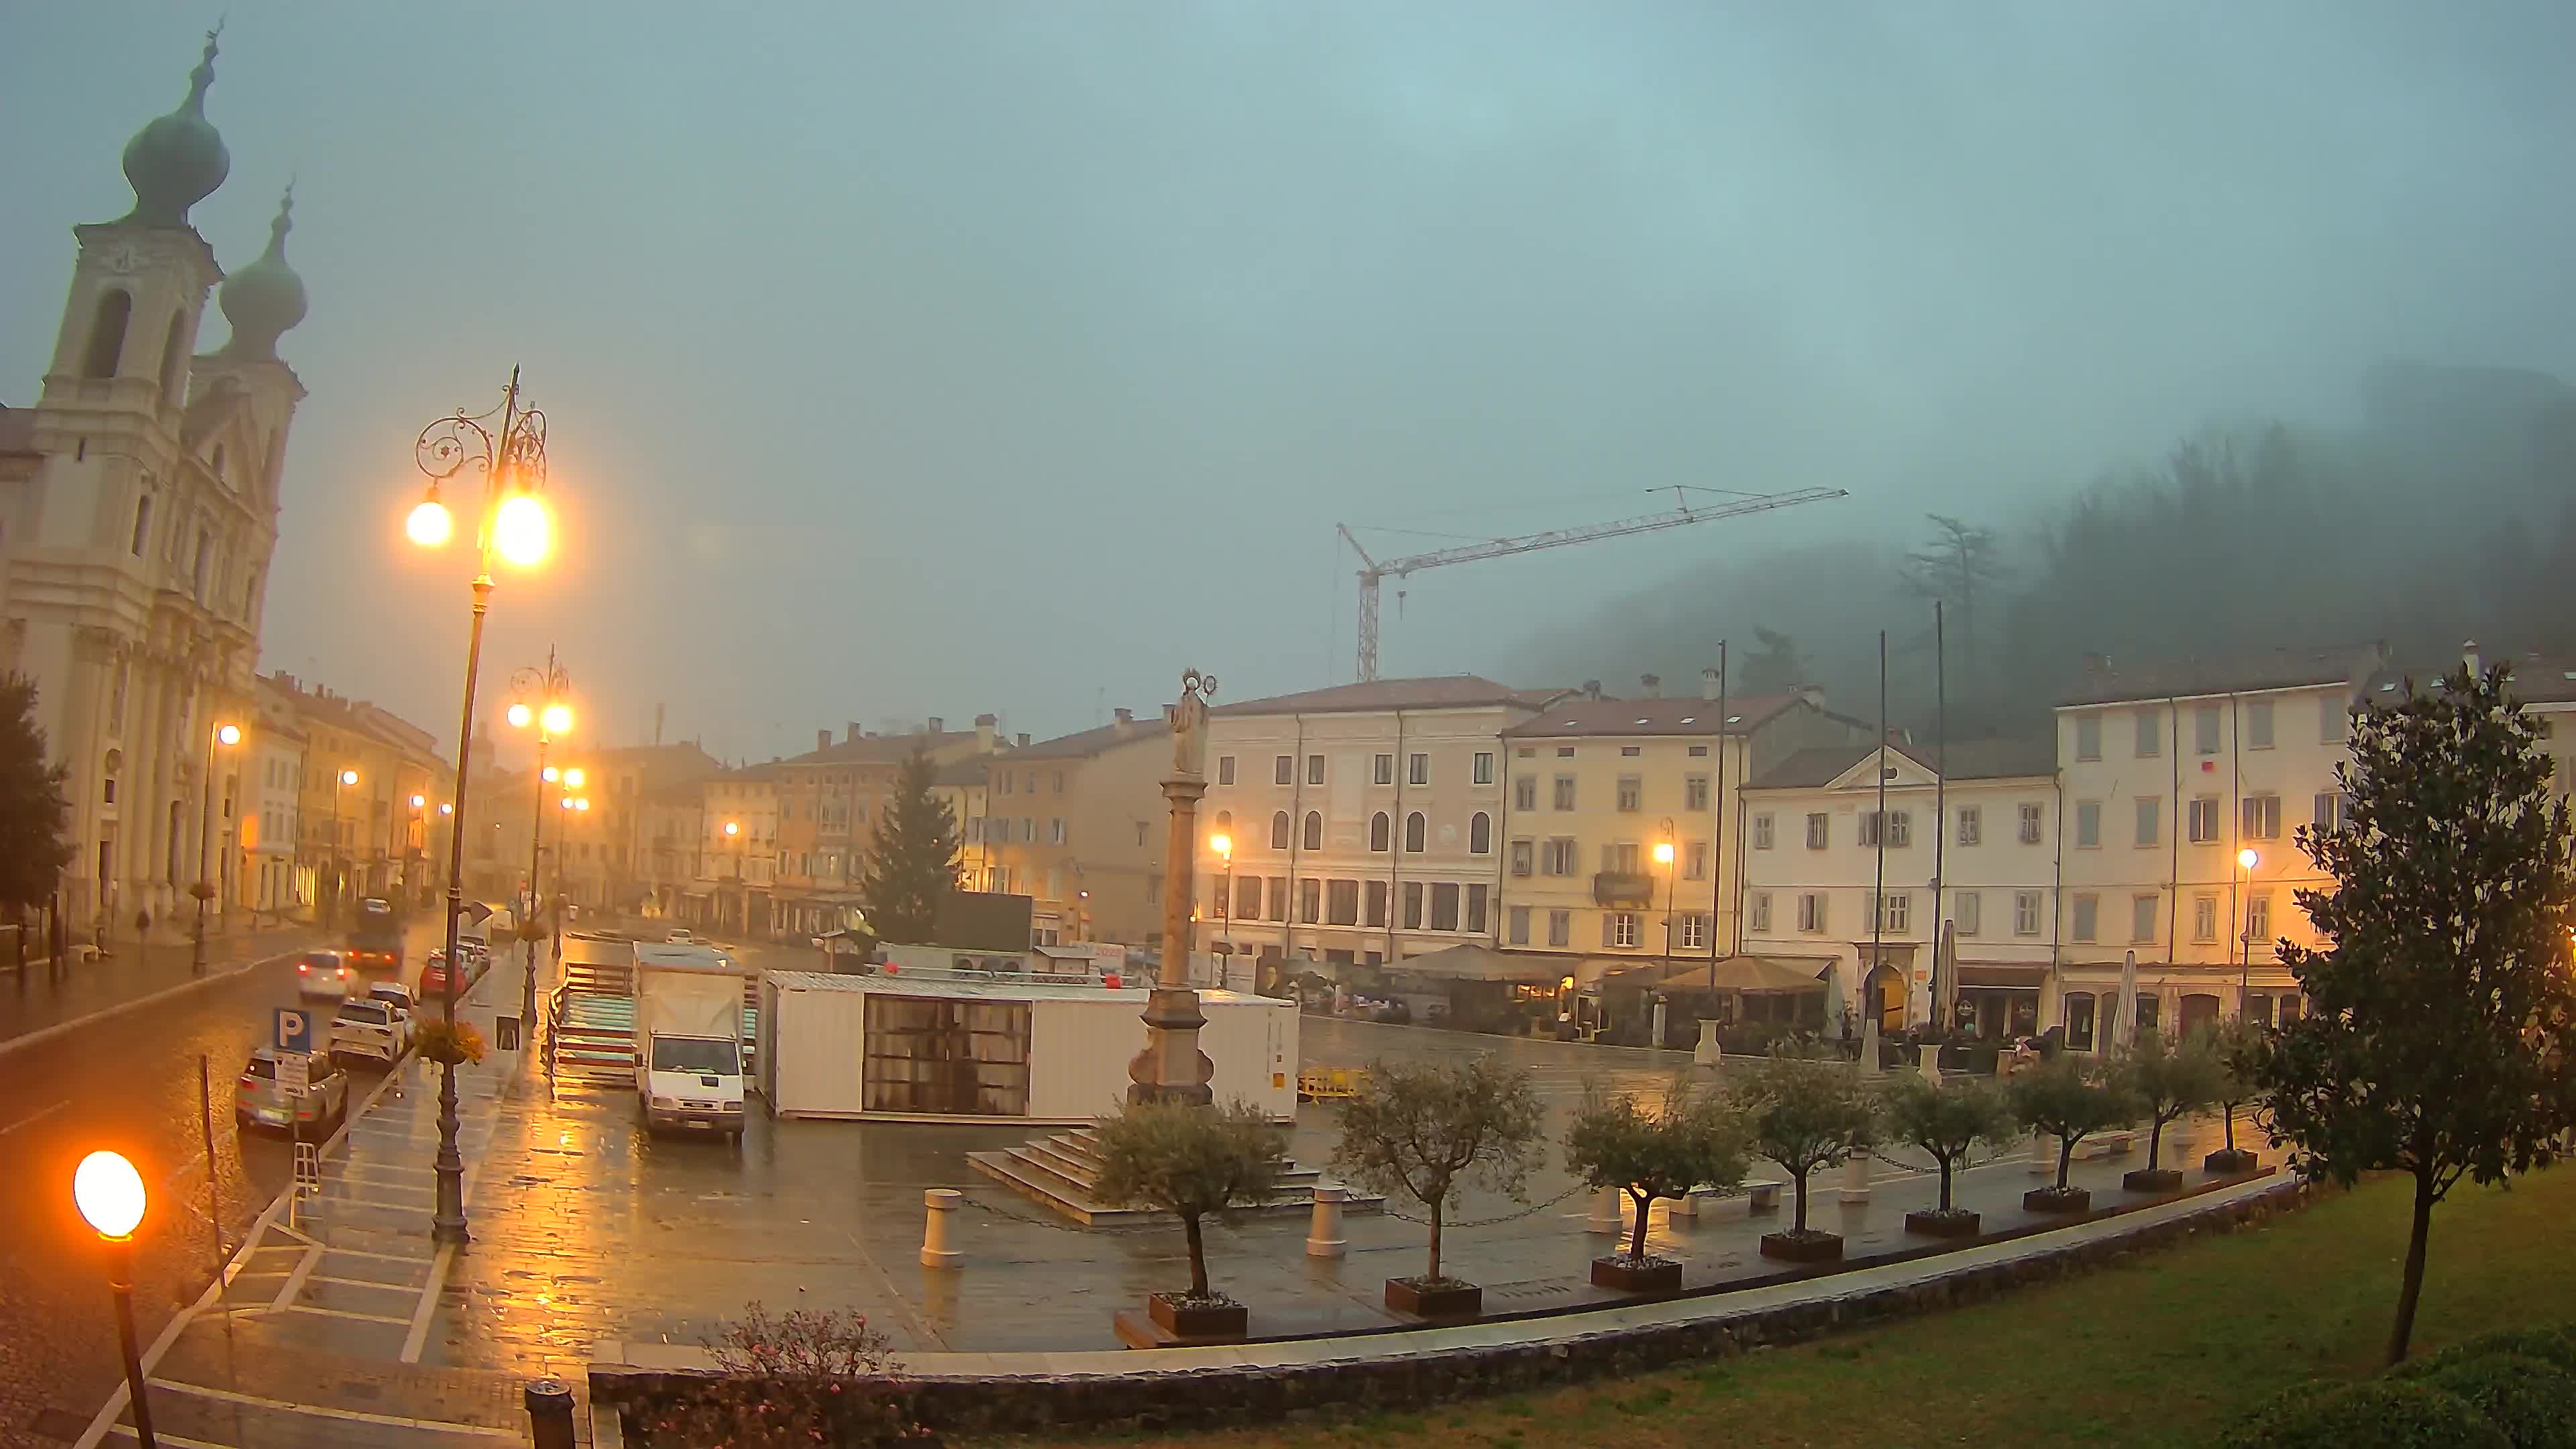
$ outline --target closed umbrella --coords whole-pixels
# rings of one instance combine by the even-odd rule
[[[2116,1014],[2110,1035],[2114,1045],[2126,1049],[2134,1044],[2136,1014],[2134,1003],[2137,990],[2137,967],[2135,951],[2125,952],[2114,1007]]]

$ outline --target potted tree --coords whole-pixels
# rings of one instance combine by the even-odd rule
[[[2173,1192],[2181,1186],[2182,1171],[2161,1166],[2161,1134],[2169,1124],[2218,1100],[2223,1088],[2224,1069],[2209,1043],[2208,1032],[2197,1032],[2178,1043],[2155,1032],[2142,1036],[2134,1049],[2116,1064],[2123,1092],[2150,1122],[2150,1150],[2147,1166],[2124,1174],[2123,1189],[2134,1192]]]
[[[2254,1100],[2265,1054],[2269,1051],[2270,1033],[2264,1026],[2240,1014],[2223,1021],[2214,1029],[2211,1048],[2221,1064],[2220,1087],[2215,1104],[2221,1112],[2225,1146],[2204,1158],[2204,1168],[2209,1172],[2228,1175],[2251,1172],[2260,1160],[2255,1152],[2238,1148],[2234,1134],[2234,1118],[2237,1108]]]
[[[1778,1163],[1792,1177],[1795,1213],[1791,1229],[1761,1236],[1761,1255],[1792,1262],[1829,1262],[1843,1256],[1841,1235],[1808,1227],[1809,1179],[1814,1171],[1842,1164],[1874,1143],[1877,1123],[1877,1104],[1857,1073],[1840,1063],[1791,1055],[1777,1048],[1748,1075],[1740,1092],[1753,1151]]]
[[[1597,1286],[1632,1292],[1677,1292],[1681,1285],[1681,1262],[1647,1254],[1645,1244],[1652,1202],[1659,1198],[1679,1198],[1697,1188],[1731,1186],[1740,1181],[1748,1161],[1742,1118],[1723,1099],[1699,1093],[1686,1076],[1675,1079],[1660,1105],[1646,1106],[1629,1093],[1606,1097],[1589,1090],[1567,1131],[1564,1145],[1567,1168],[1594,1189],[1617,1188],[1630,1198],[1636,1215],[1628,1251],[1594,1258],[1590,1280]]]
[[[1173,1214],[1182,1222],[1192,1280],[1187,1294],[1149,1294],[1148,1317],[1169,1339],[1189,1343],[1240,1341],[1249,1327],[1245,1306],[1211,1288],[1206,1267],[1202,1219],[1263,1201],[1276,1189],[1285,1135],[1254,1106],[1238,1102],[1215,1108],[1173,1101],[1131,1102],[1097,1124],[1097,1149],[1100,1161],[1097,1189],[1103,1200],[1123,1205],[1144,1204]]]
[[[2132,1105],[2102,1066],[2066,1052],[2056,1060],[2015,1074],[2006,1088],[2015,1119],[2025,1127],[2058,1138],[2058,1162],[2054,1185],[2026,1192],[2022,1201],[2027,1212],[2080,1213],[2090,1210],[2090,1191],[2070,1186],[2069,1178],[2074,1149],[2085,1136],[2135,1120]]]
[[[1934,1084],[1917,1073],[1900,1073],[1883,1087],[1882,1118],[1888,1140],[1920,1149],[1932,1158],[1939,1172],[1939,1197],[1936,1209],[1906,1213],[1905,1231],[1931,1236],[1968,1237],[1978,1234],[1981,1214],[1953,1206],[1953,1174],[1981,1147],[1999,1151],[2015,1136],[2011,1108],[2001,1088],[1990,1078],[1961,1077]]]
[[[1521,1201],[1543,1127],[1543,1112],[1529,1073],[1482,1054],[1462,1060],[1370,1063],[1357,1094],[1342,1105],[1334,1168],[1349,1180],[1382,1193],[1402,1193],[1424,1204],[1428,1217],[1429,1253],[1423,1275],[1387,1279],[1383,1289],[1388,1308],[1430,1317],[1471,1317],[1481,1312],[1481,1287],[1444,1274],[1442,1254],[1445,1201],[1464,1176]]]

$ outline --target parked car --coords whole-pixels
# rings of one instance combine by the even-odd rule
[[[330,1027],[329,1057],[342,1064],[362,1058],[391,1066],[405,1050],[410,1027],[409,1017],[388,1003],[371,997],[344,1000]]]
[[[357,976],[343,953],[335,950],[313,950],[304,953],[297,962],[297,983],[300,996],[307,999],[345,1000],[357,982]]]
[[[402,1013],[407,1022],[418,1014],[417,998],[409,985],[395,980],[383,980],[370,983],[367,998],[384,1002]],[[408,1045],[408,1024],[405,1038]]]
[[[691,944],[695,939],[691,930],[687,928],[675,928],[670,931],[666,938],[666,943],[675,944]]]
[[[310,1057],[308,1087],[300,1112],[292,1109],[277,1079],[278,1055],[273,1048],[262,1047],[254,1051],[236,1082],[236,1123],[302,1130],[309,1140],[329,1136],[346,1118],[349,1078],[325,1054]]]
[[[420,975],[416,995],[421,1002],[441,1000],[446,990],[448,959],[444,950],[433,950],[428,954]],[[457,990],[461,993],[470,986],[473,979],[470,968],[460,974],[457,980]]]

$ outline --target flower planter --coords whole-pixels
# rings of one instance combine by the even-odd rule
[[[2090,1191],[2083,1189],[2046,1187],[2026,1192],[2023,1197],[2023,1208],[2028,1212],[2061,1214],[2084,1213],[2090,1210]]]
[[[2178,1168],[2135,1169],[2124,1174],[2122,1184],[2125,1191],[2142,1193],[2166,1193],[2178,1191],[2181,1187],[2183,1174]]]
[[[1980,1232],[1981,1216],[1977,1212],[1953,1209],[1948,1211],[1932,1210],[1910,1212],[1905,1215],[1905,1231],[1921,1235],[1946,1238],[1974,1237]]]
[[[1390,1278],[1384,1283],[1384,1301],[1390,1310],[1431,1318],[1473,1318],[1481,1313],[1481,1287],[1461,1280],[1445,1279],[1433,1281],[1416,1278]]]
[[[2242,1149],[2220,1149],[2207,1155],[2204,1160],[2204,1168],[2211,1173],[2229,1175],[2253,1171],[2260,1162],[2256,1153]]]
[[[1179,1339],[1240,1340],[1248,1333],[1248,1313],[1244,1305],[1227,1299],[1191,1299],[1183,1295],[1157,1293],[1149,1295],[1148,1312],[1151,1321]]]
[[[1758,1251],[1765,1257],[1792,1263],[1813,1263],[1839,1261],[1843,1255],[1843,1238],[1837,1234],[1812,1229],[1805,1232],[1786,1231],[1761,1235]]]
[[[1665,1294],[1678,1293],[1682,1284],[1682,1264],[1676,1260],[1658,1258],[1632,1259],[1624,1256],[1614,1255],[1592,1259],[1590,1276],[1592,1285],[1623,1292]]]

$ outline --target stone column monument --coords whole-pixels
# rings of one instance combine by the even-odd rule
[[[1129,1102],[1182,1101],[1206,1105],[1212,1101],[1213,1063],[1199,1048],[1198,1033],[1205,1020],[1188,976],[1194,943],[1196,805],[1205,791],[1206,700],[1216,691],[1217,679],[1191,669],[1183,674],[1181,698],[1169,710],[1174,746],[1173,770],[1161,785],[1171,808],[1163,880],[1162,957],[1158,981],[1141,1016],[1147,1028],[1147,1044],[1130,1062]]]

